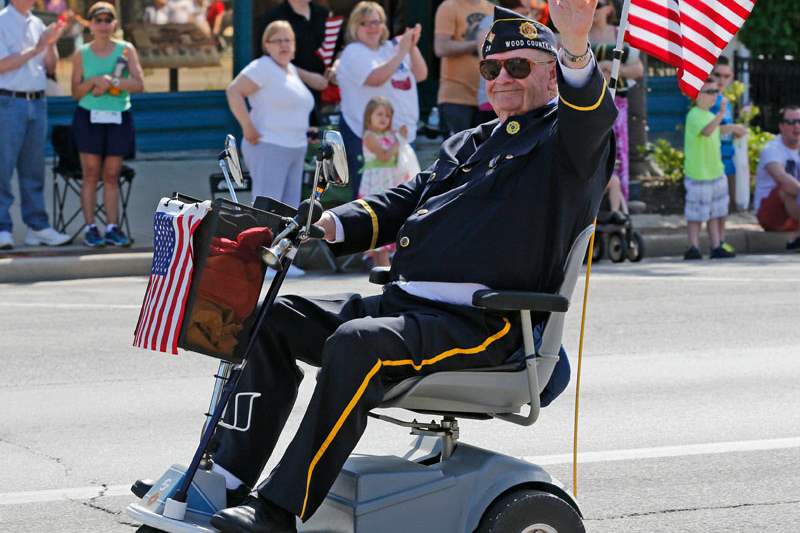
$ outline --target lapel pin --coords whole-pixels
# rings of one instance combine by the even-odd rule
[[[508,123],[506,127],[506,131],[509,135],[513,135],[517,134],[520,130],[520,123],[514,120],[513,120]]]

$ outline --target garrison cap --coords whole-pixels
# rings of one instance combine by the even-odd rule
[[[486,38],[482,47],[483,56],[519,49],[536,49],[556,55],[557,51],[557,43],[554,33],[545,25],[507,9],[495,6],[493,24]]]

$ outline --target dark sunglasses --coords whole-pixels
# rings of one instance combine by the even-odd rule
[[[784,124],[793,126],[800,125],[800,119],[782,119],[780,122]]]
[[[519,79],[523,79],[529,76],[532,69],[532,65],[554,63],[554,60],[538,61],[533,61],[526,58],[517,57],[504,60],[490,59],[485,59],[480,62],[479,67],[480,75],[485,79],[490,81],[496,79],[500,74],[504,67],[508,73],[512,78]]]
[[[714,95],[719,94],[720,91],[717,89],[705,89],[707,90],[702,90],[701,93],[710,95]]]

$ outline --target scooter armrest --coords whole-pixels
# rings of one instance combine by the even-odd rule
[[[388,284],[391,280],[390,271],[390,267],[375,267],[370,270],[369,281],[374,284],[383,285]]]
[[[475,306],[493,310],[514,311],[528,310],[540,312],[566,312],[569,307],[569,300],[563,296],[555,294],[523,291],[500,291],[487,289],[476,291],[473,295],[472,302]]]

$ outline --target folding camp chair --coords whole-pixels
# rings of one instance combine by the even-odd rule
[[[64,125],[53,126],[51,137],[52,146],[56,155],[53,170],[53,227],[58,231],[67,233],[67,227],[77,218],[81,215],[80,198],[82,172],[78,150],[74,143],[71,127]],[[135,176],[135,170],[129,166],[123,164],[121,170],[119,181],[120,199],[121,204],[119,225],[124,228],[127,235],[131,236],[127,212],[127,208],[130,197],[132,182]],[[107,216],[101,194],[95,208],[95,216],[99,223],[107,224]],[[78,201],[78,206],[74,211],[66,212],[69,193],[74,193]],[[72,234],[72,238],[78,235],[85,225],[81,224]],[[97,191],[103,191],[103,180],[98,180]]]

